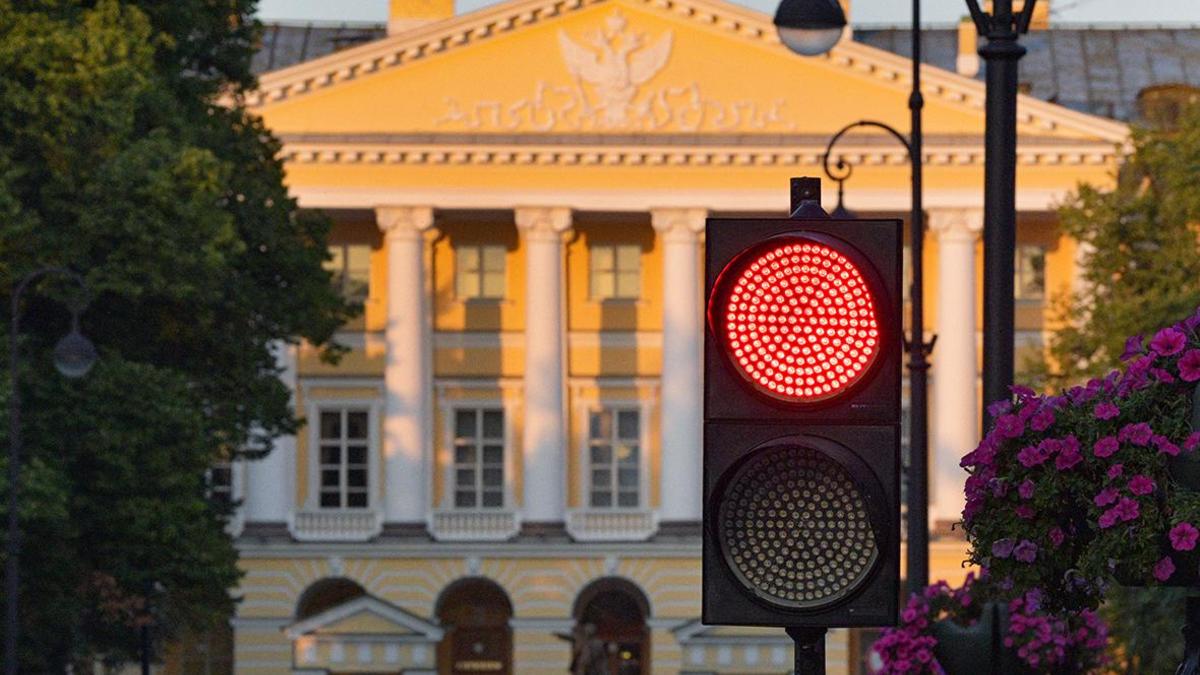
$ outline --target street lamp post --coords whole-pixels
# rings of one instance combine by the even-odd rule
[[[984,242],[983,373],[984,431],[991,425],[986,410],[991,402],[1009,398],[1014,372],[1014,269],[1016,217],[1015,196],[1016,147],[1017,138],[1016,117],[1018,86],[1018,61],[1027,52],[1018,42],[1019,35],[1028,31],[1036,0],[1026,0],[1018,13],[1014,11],[1014,0],[995,0],[991,15],[982,11],[977,0],[966,0],[973,21],[980,36],[986,37],[988,42],[977,50],[986,64],[985,187],[983,238]]]
[[[831,138],[823,159],[826,175],[840,183],[849,175],[835,176],[830,170],[829,159],[833,146],[847,132],[856,127],[875,127],[890,133],[907,149],[911,162],[910,266],[912,277],[910,296],[910,337],[904,341],[909,355],[910,413],[907,530],[907,585],[910,592],[928,585],[929,571],[928,540],[928,369],[933,343],[924,340],[923,295],[923,263],[922,256],[925,228],[923,206],[922,116],[921,69],[920,0],[912,0],[912,87],[908,100],[911,129],[908,139],[892,127],[877,121],[859,121],[841,129]],[[783,42],[796,53],[812,56],[829,50],[837,42],[828,40],[828,31],[836,28],[838,36],[847,23],[837,0],[782,0],[774,19]],[[838,167],[849,172],[848,166],[839,159]]]
[[[80,275],[66,268],[43,268],[27,275],[15,287],[11,300],[10,364],[9,433],[7,524],[5,575],[6,606],[5,610],[4,675],[17,675],[19,619],[18,611],[20,536],[18,512],[21,449],[21,402],[19,382],[19,361],[20,305],[23,294],[34,282],[50,275],[60,275],[70,277],[86,295],[87,287]],[[54,364],[61,374],[72,379],[81,377],[89,371],[96,358],[95,347],[79,330],[79,316],[84,307],[71,306],[72,322],[70,332],[57,343],[54,350]]]

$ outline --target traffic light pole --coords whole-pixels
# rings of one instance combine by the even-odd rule
[[[826,628],[797,627],[785,629],[787,633],[794,641],[794,675],[825,675],[825,642]]]

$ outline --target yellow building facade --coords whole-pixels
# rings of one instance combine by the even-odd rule
[[[779,43],[769,17],[716,0],[512,0],[456,17],[445,2],[395,2],[389,36],[266,74],[248,105],[281,140],[288,184],[303,208],[325,210],[334,220],[331,264],[345,293],[363,302],[364,313],[338,335],[350,352],[335,366],[304,345],[278,352],[305,426],[266,459],[234,467],[233,495],[245,501],[235,524],[244,572],[234,626],[237,673],[562,673],[572,664],[573,646],[594,637],[603,648],[575,655],[614,673],[782,673],[791,669],[791,645],[781,631],[705,627],[699,623],[703,225],[707,216],[785,214],[790,176],[819,175],[824,144],[835,130],[864,116],[906,129],[910,66],[904,58],[846,39],[826,56],[802,60]],[[939,335],[932,374],[931,453],[934,524],[953,521],[961,507],[961,457],[977,439],[983,161],[984,87],[974,80],[930,67],[925,72],[928,333]],[[1121,124],[1023,96],[1019,102],[1018,193],[1018,340],[1036,352],[1048,325],[1048,299],[1075,284],[1076,245],[1058,233],[1053,209],[1079,181],[1108,184],[1129,130]],[[903,146],[867,132],[846,138],[839,150],[856,169],[847,194],[859,215],[897,216],[908,209],[909,167]],[[831,672],[856,673],[865,636],[835,630],[828,646]],[[961,579],[962,540],[935,539],[933,573]]]

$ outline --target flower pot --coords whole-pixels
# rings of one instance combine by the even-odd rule
[[[938,642],[933,652],[947,675],[976,675],[1015,674],[1029,672],[1013,650],[1004,646],[1003,640],[1008,628],[1008,610],[1006,605],[989,601],[984,606],[980,619],[972,625],[964,626],[951,620],[944,619],[933,623],[932,634]]]

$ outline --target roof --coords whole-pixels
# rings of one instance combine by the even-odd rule
[[[1021,39],[1028,52],[1020,63],[1020,78],[1033,96],[1079,111],[1127,121],[1135,117],[1138,92],[1151,85],[1182,84],[1200,87],[1200,27],[1071,27],[1032,32]],[[253,62],[254,71],[260,73],[287,67],[386,36],[386,25],[371,23],[266,24],[261,48]],[[924,62],[954,72],[957,55],[957,30],[952,28],[927,28],[923,32]],[[855,30],[855,40],[906,57],[910,54],[910,30],[894,28],[861,28]],[[983,78],[982,68],[976,79]]]
[[[1200,27],[1065,27],[1031,32],[1019,41],[1029,51],[1020,62],[1020,81],[1032,96],[1079,111],[1127,121],[1136,117],[1136,103],[1139,92],[1152,85],[1181,84],[1200,87]],[[922,48],[924,62],[948,70],[955,70],[957,55],[957,30],[953,28],[924,29]],[[855,32],[855,40],[904,56],[910,55],[911,29],[862,29]],[[982,67],[978,79],[984,76]]]

